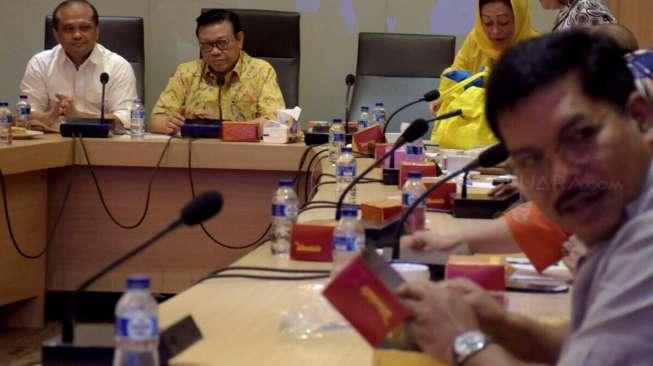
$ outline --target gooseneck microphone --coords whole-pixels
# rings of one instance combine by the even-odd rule
[[[102,85],[101,96],[100,117],[100,123],[103,124],[105,123],[105,96],[106,84],[108,83],[109,79],[109,74],[103,71],[100,75],[100,81]]]
[[[224,86],[225,82],[225,76],[221,74],[218,74],[217,78],[218,92],[218,99],[219,119],[221,121],[223,121],[222,97],[222,87]]]
[[[364,171],[359,175],[344,189],[339,198],[336,207],[336,212],[335,216],[336,220],[340,220],[340,210],[343,204],[344,199],[349,191],[363,178],[374,168],[380,164],[395,152],[399,148],[408,142],[412,142],[421,137],[428,131],[428,124],[422,119],[418,119],[411,123],[408,127],[397,140],[391,149],[378,159]]]
[[[428,189],[405,210],[400,218],[396,233],[396,239],[394,243],[392,255],[393,259],[399,259],[400,253],[399,239],[404,225],[407,219],[421,201],[425,200],[431,193],[448,181],[459,175],[479,167],[492,167],[504,161],[508,158],[508,153],[503,144],[498,143],[483,151],[478,158],[470,162],[465,166],[454,172],[450,173]]]
[[[190,202],[182,209],[180,217],[171,223],[165,228],[142,244],[133,249],[112,262],[80,285],[69,297],[67,312],[62,322],[62,341],[65,343],[73,343],[74,339],[75,307],[75,299],[77,294],[87,288],[101,277],[140,252],[147,248],[167,234],[179,227],[183,225],[193,226],[200,223],[210,218],[218,213],[222,209],[223,201],[221,194],[216,191],[209,191],[198,196]]]
[[[393,112],[387,120],[383,129],[383,135],[385,139],[385,134],[390,123],[393,118],[401,111],[415,104],[422,102],[430,102],[435,100],[439,98],[440,94],[438,90],[431,90],[423,95],[423,97],[404,105],[398,109]]]
[[[352,74],[347,74],[345,80],[346,85],[347,87],[346,91],[345,108],[345,119],[344,117],[345,125],[345,133],[349,133],[349,125],[348,123],[351,111],[350,112],[351,104],[351,98],[350,100],[352,86],[356,83],[356,77]]]

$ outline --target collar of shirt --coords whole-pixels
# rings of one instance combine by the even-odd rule
[[[102,55],[100,49],[100,45],[96,43],[93,50],[89,56],[79,68],[81,68],[89,62],[96,65],[100,65],[102,62]],[[56,62],[61,66],[66,62],[70,62],[74,67],[74,62],[70,59],[61,45],[58,45],[59,48],[57,52],[56,58],[57,58]]]
[[[240,51],[239,57],[237,62],[233,69],[225,74],[225,84],[230,84],[233,78],[239,79],[244,72],[245,66],[245,59],[247,55],[244,51]],[[206,62],[202,60],[204,72],[203,73],[205,80],[215,85],[217,77],[210,68]]]

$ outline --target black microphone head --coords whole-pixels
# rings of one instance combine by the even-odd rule
[[[424,94],[423,99],[424,101],[429,102],[433,101],[439,98],[440,96],[440,92],[437,90],[432,90]]]
[[[356,77],[352,74],[347,74],[346,77],[346,85],[349,86],[353,85],[355,83],[356,79]]]
[[[409,125],[396,141],[395,145],[400,145],[408,142],[412,142],[423,136],[427,132],[429,127],[427,122],[423,119],[417,119]]]
[[[479,155],[478,160],[481,167],[492,167],[497,165],[501,163],[507,159],[509,154],[505,147],[502,143],[498,143],[486,149]]]
[[[106,84],[109,80],[109,74],[105,72],[102,72],[100,76],[100,81],[102,84]]]
[[[181,218],[185,224],[190,226],[198,224],[210,218],[216,214],[222,209],[223,201],[221,194],[216,191],[209,191],[201,194],[190,202],[182,209]]]

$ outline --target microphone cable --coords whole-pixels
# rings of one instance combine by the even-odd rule
[[[147,215],[149,208],[153,183],[158,172],[163,159],[169,147],[171,142],[174,137],[170,136],[166,142],[150,178],[148,185],[145,206],[142,214],[136,223],[130,225],[128,224],[124,224],[118,221],[111,212],[107,204],[92,164],[83,138],[79,137],[86,161],[100,199],[102,205],[109,218],[118,226],[123,229],[130,230],[139,227],[143,222]]]
[[[0,167],[0,184],[2,192],[3,203],[7,229],[12,243],[14,247],[21,257],[32,260],[42,257],[47,251],[53,239],[63,213],[68,201],[76,173],[75,165],[76,155],[76,139],[74,134],[72,140],[72,163],[69,168],[69,177],[61,206],[57,214],[52,228],[46,238],[46,242],[42,250],[36,254],[32,255],[25,252],[21,247],[16,239],[11,222],[8,206],[7,189],[6,183],[4,178],[4,174]]]
[[[243,245],[235,245],[227,244],[223,243],[215,238],[206,228],[203,223],[200,223],[200,226],[205,235],[212,241],[216,244],[222,247],[229,249],[236,250],[245,249],[257,246],[268,240],[267,236],[271,229],[272,223],[270,222],[266,228],[260,236],[254,241],[250,243]],[[188,143],[188,156],[187,167],[189,182],[191,190],[192,197],[195,198],[196,194],[194,181],[192,173],[192,143],[195,139],[189,138]]]
[[[213,271],[195,283],[198,284],[210,279],[223,278],[242,278],[247,279],[270,280],[293,281],[298,281],[320,279],[325,279],[329,277],[331,272],[330,270],[308,269],[287,269],[267,267],[249,266],[233,266],[231,267],[227,267]],[[266,272],[277,273],[286,275],[269,276],[246,274],[223,274],[228,271],[245,271]]]

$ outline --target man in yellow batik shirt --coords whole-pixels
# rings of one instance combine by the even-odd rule
[[[164,91],[161,94],[152,112],[150,127],[151,132],[170,134],[177,134],[187,119],[202,118],[217,119],[221,116],[223,120],[259,122],[261,128],[266,121],[275,119],[274,111],[285,108],[284,100],[277,82],[276,72],[268,62],[247,55],[242,49],[244,37],[238,16],[234,12],[223,10],[211,10],[200,15],[197,19],[196,33],[199,43],[202,58],[179,65]]]

